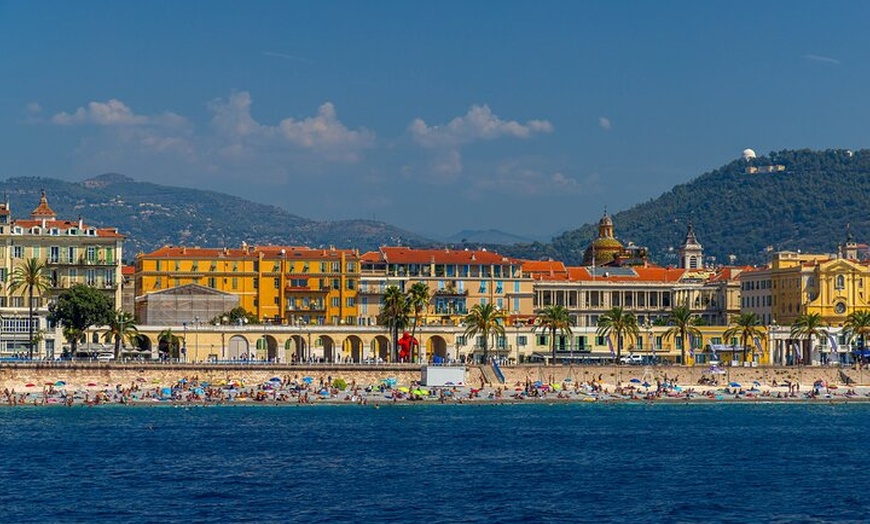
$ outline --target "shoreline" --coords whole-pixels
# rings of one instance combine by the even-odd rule
[[[669,366],[655,367],[627,366],[503,366],[505,384],[486,382],[484,369],[468,367],[463,384],[446,387],[421,386],[421,366],[282,366],[249,368],[200,365],[179,366],[99,364],[78,363],[73,366],[0,366],[0,406],[97,406],[106,404],[135,406],[294,405],[338,405],[357,404],[381,407],[387,405],[475,404],[656,403],[672,404],[719,403],[870,403],[870,385],[859,383],[864,370],[833,368],[784,368],[780,367],[716,369]]]

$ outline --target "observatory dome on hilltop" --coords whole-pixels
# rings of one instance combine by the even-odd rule
[[[747,148],[742,153],[742,157],[744,161],[748,161],[757,157],[756,153],[753,149]]]

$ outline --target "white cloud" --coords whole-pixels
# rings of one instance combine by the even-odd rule
[[[598,124],[600,128],[606,131],[610,131],[612,128],[612,124],[609,118],[601,116],[598,120]]]
[[[841,64],[840,60],[834,58],[813,54],[807,54],[803,56],[805,59],[813,61],[829,63],[834,64]]]
[[[153,116],[148,116],[135,114],[124,102],[116,99],[111,99],[106,102],[91,102],[85,107],[79,107],[72,113],[63,112],[55,114],[51,120],[54,124],[63,125],[74,125],[89,124],[103,126],[133,126],[152,125],[164,127],[180,127],[186,125],[187,120],[176,114],[168,112]]]
[[[306,148],[358,148],[370,146],[374,140],[374,134],[364,128],[355,131],[347,128],[337,118],[335,107],[332,103],[327,102],[318,107],[318,115],[298,121],[291,118],[283,119],[277,126],[284,138],[288,141]]]
[[[40,104],[36,102],[29,102],[25,108],[27,113],[33,115],[39,114],[42,112],[42,108]]]
[[[334,160],[353,161],[358,159],[360,151],[373,146],[375,141],[375,134],[363,127],[352,131],[338,119],[334,104],[326,102],[319,107],[316,115],[299,120],[287,117],[274,126],[259,123],[251,114],[252,98],[248,92],[238,92],[225,99],[218,99],[211,102],[208,106],[213,115],[212,125],[230,144],[223,147],[223,152],[229,156],[238,156],[263,148],[294,146],[303,150],[313,151],[321,154],[326,158]]]
[[[487,105],[479,106],[474,104],[465,115],[455,118],[445,125],[441,126],[436,125],[430,126],[421,118],[414,119],[409,126],[409,131],[417,142],[426,147],[456,146],[479,140],[490,140],[503,137],[528,138],[536,133],[549,133],[553,131],[553,125],[547,120],[530,120],[523,124],[516,121],[509,121],[503,120],[496,116]]]
[[[481,173],[471,180],[463,194],[469,199],[477,199],[493,194],[497,194],[535,198],[554,196],[593,194],[601,192],[601,177],[597,172],[581,178],[568,175],[559,170],[548,170],[539,168],[535,165],[545,160],[532,158],[506,160],[494,170]]]

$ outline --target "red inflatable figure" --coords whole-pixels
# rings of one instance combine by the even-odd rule
[[[399,349],[398,357],[400,362],[410,362],[411,352],[413,347],[419,347],[417,339],[411,336],[409,332],[405,331],[402,336],[397,342]]]

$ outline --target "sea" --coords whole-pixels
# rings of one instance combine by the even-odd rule
[[[360,523],[497,523],[520,522],[734,523],[867,522],[870,518],[870,405],[837,403],[532,404],[263,406],[145,407],[125,406],[0,408],[0,523],[337,522]]]

